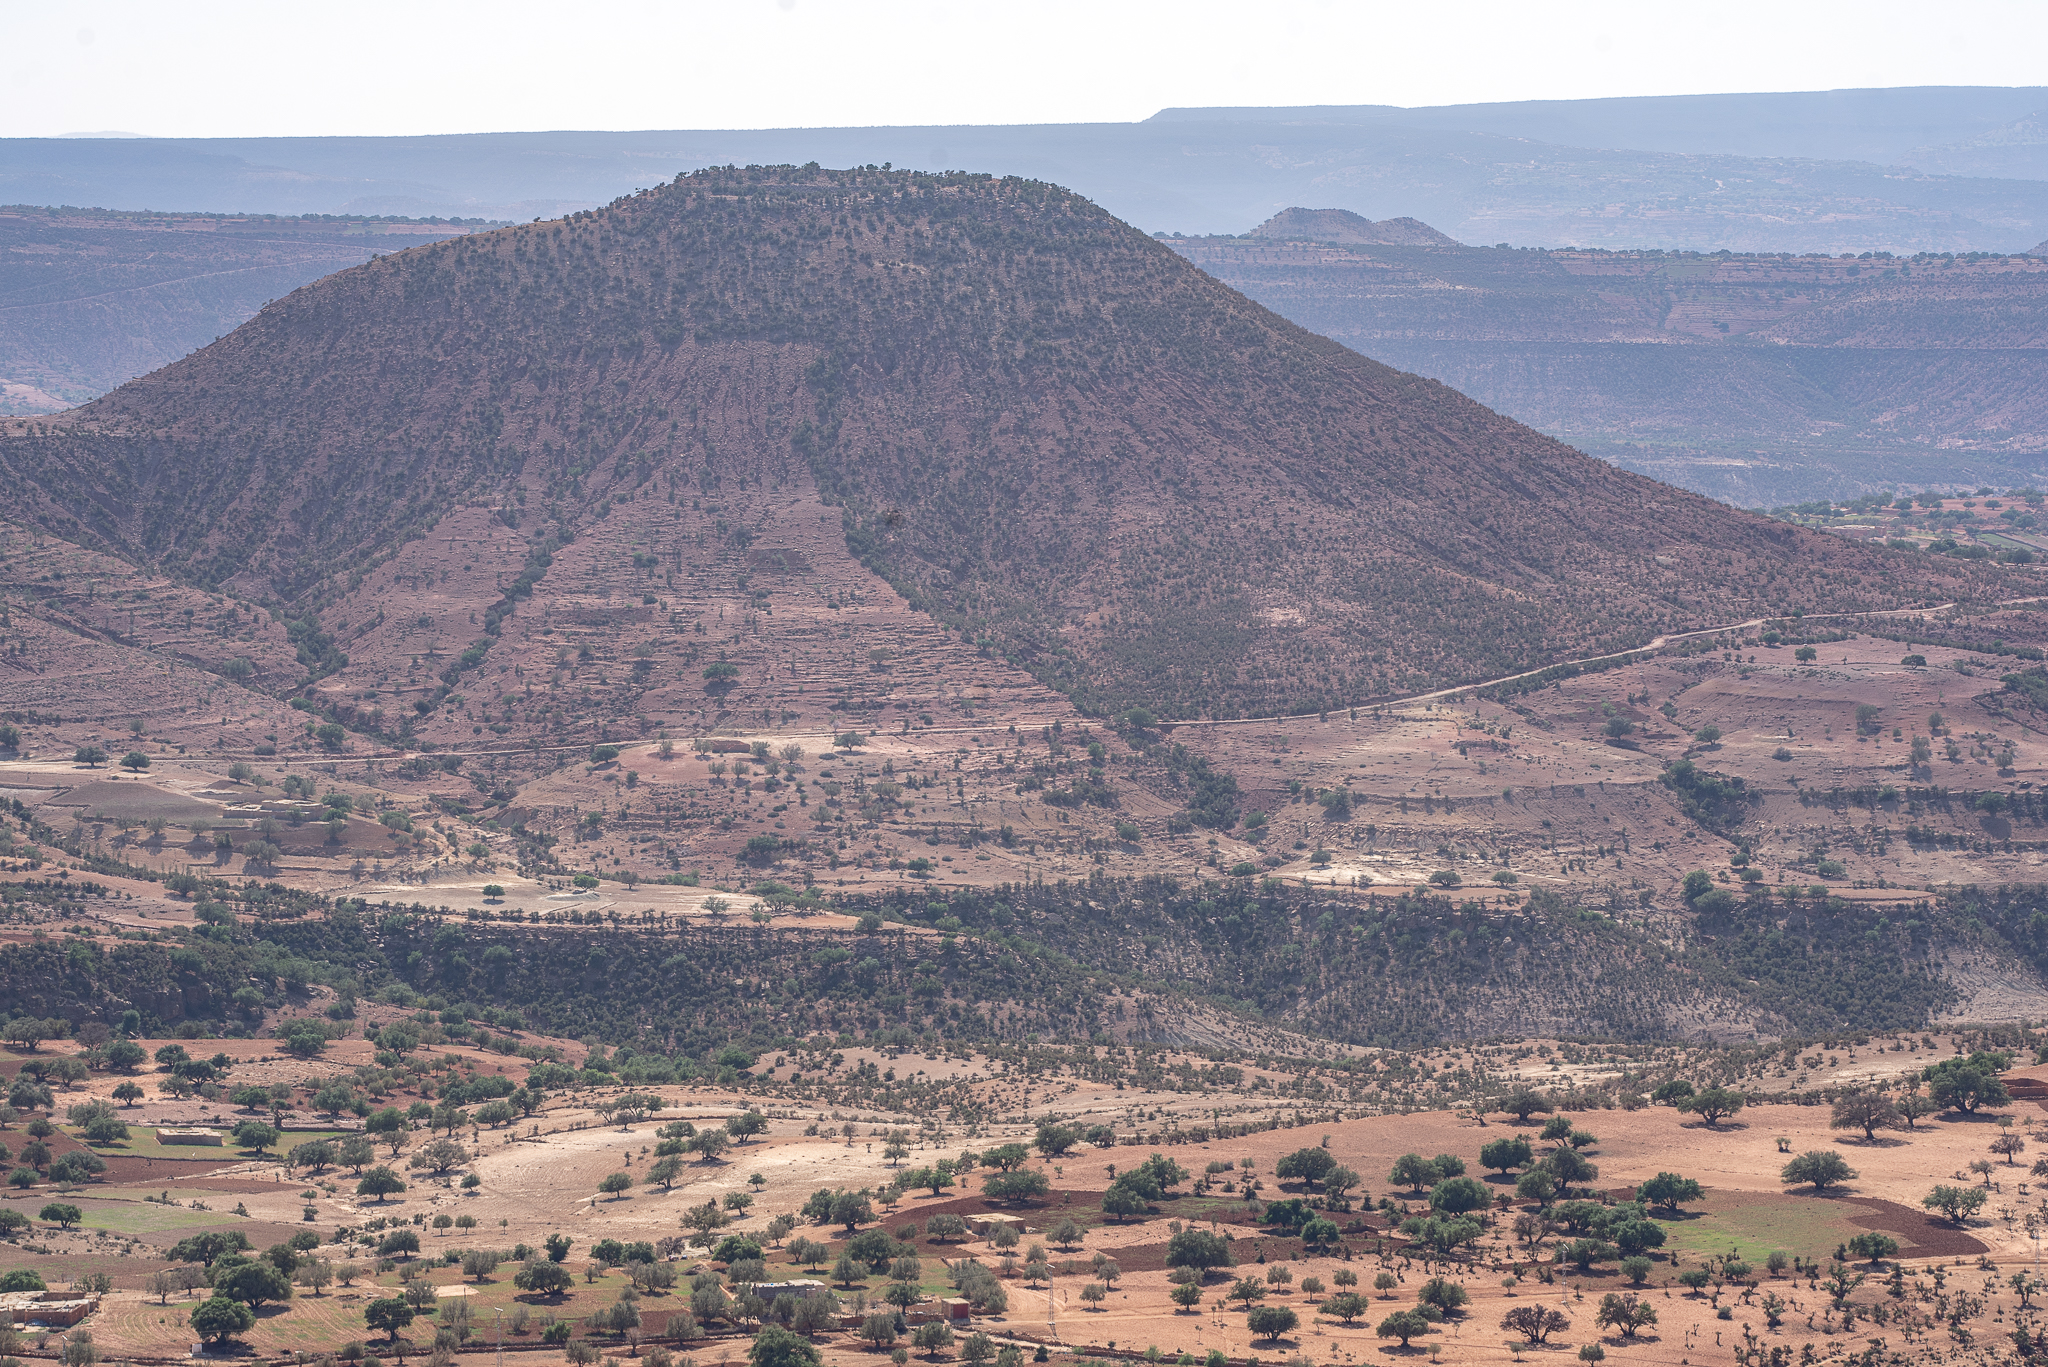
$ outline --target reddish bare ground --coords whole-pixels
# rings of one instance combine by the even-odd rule
[[[1902,1255],[1908,1257],[1975,1257],[1990,1251],[1985,1243],[1923,1210],[1916,1210],[1882,1198],[1854,1196],[1836,1198],[1844,1204],[1863,1208],[1849,1219],[1860,1227],[1891,1234],[1901,1241]]]

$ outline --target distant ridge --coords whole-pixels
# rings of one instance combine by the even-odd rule
[[[1149,231],[1234,235],[1290,204],[1338,205],[1372,219],[1412,214],[1463,242],[1762,252],[2013,252],[2048,234],[2048,146],[2027,130],[2048,103],[2048,86],[1915,88],[1511,102],[1416,108],[1169,109],[1139,123],[722,130],[565,130],[401,137],[136,138],[0,138],[0,201],[237,212],[440,215],[524,221],[595,207],[693,168],[735,164],[830,164],[981,169],[1066,186]]]
[[[1353,245],[1429,246],[1456,247],[1462,244],[1413,217],[1396,217],[1375,222],[1349,210],[1335,208],[1318,210],[1290,206],[1251,230],[1249,236],[1296,241],[1311,241]]]

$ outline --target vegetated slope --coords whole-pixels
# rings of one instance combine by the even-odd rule
[[[704,172],[571,220],[484,233],[387,256],[296,292],[206,350],[0,443],[8,495],[54,530],[252,593],[312,601],[346,590],[349,575],[464,502],[534,494],[573,531],[648,481],[809,482],[841,509],[849,545],[867,565],[960,632],[1012,656],[1092,710],[1143,703],[1177,716],[1311,710],[1622,647],[1668,630],[1777,612],[1872,609],[1990,589],[1994,571],[1895,555],[1764,522],[1578,454],[1437,383],[1391,370],[1271,314],[1077,196],[1037,182],[856,170],[756,168]]]
[[[1176,239],[1175,247],[1205,269],[1283,314],[1390,364],[1430,375],[1544,431],[1624,465],[1739,504],[1763,506],[1895,486],[2032,483],[2039,479],[2038,453],[2048,442],[2048,264],[2031,257],[1866,259],[1326,245],[1328,238],[1304,232],[1289,246],[1273,240],[1262,227],[1244,239]]]
[[[1128,961],[1134,982],[1155,990],[1206,994],[1308,1034],[1360,1043],[1409,1045],[1442,1039],[1542,1033],[1648,1039],[1730,1036],[1909,1026],[1924,1022],[1956,999],[1928,950],[1933,936],[1950,948],[1992,945],[2009,959],[2030,958],[1968,919],[1976,904],[1919,906],[1912,931],[1887,923],[1874,933],[1867,913],[1825,898],[1797,899],[1784,907],[1753,901],[1714,921],[1687,915],[1650,925],[1618,895],[1597,911],[1540,891],[1519,909],[1421,894],[1363,898],[1213,886],[1186,891],[1159,882],[1007,890],[1003,913],[1078,962],[1111,968]],[[968,925],[988,926],[992,906],[956,898],[951,913]],[[1678,927],[1690,944],[1664,938]]]
[[[217,339],[251,317],[264,303],[336,270],[361,263],[377,253],[465,232],[466,225],[439,222],[178,215],[0,206],[0,413],[43,413],[82,403]]]
[[[1549,1034],[1631,1039],[1725,1039],[1923,1027],[1957,1000],[1934,947],[2000,957],[2024,975],[2041,964],[2038,892],[1930,899],[1893,922],[1827,899],[1752,900],[1689,932],[1683,948],[1633,920],[1567,906],[1548,894],[1511,910],[1424,896],[1353,898],[1266,887],[1184,889],[1167,880],[985,889],[916,889],[842,901],[838,910],[881,914],[866,930],[835,919],[800,928],[708,921],[543,927],[453,920],[423,904],[340,902],[248,884],[208,888],[218,924],[181,942],[65,946],[43,940],[0,947],[0,986],[19,1012],[81,1020],[138,1008],[153,1027],[233,1016],[237,989],[255,981],[296,993],[317,982],[351,994],[379,994],[394,986],[517,1011],[532,1028],[698,1057],[734,1038],[763,1048],[779,1037],[896,1032],[960,1041],[1117,1036],[1185,1046],[1215,1022],[1195,1005],[1345,1043],[1412,1047],[1444,1040]]]

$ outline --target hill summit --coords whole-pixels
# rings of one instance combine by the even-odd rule
[[[588,213],[410,248],[298,289],[219,342],[62,417],[16,425],[0,446],[0,474],[15,505],[60,535],[307,613],[333,602],[370,569],[460,510],[487,510],[537,545],[455,672],[483,659],[495,623],[550,596],[545,538],[572,538],[626,500],[666,499],[676,517],[645,532],[650,566],[699,544],[680,511],[715,490],[778,490],[831,508],[848,548],[874,574],[983,652],[1009,657],[1092,712],[1140,704],[1175,717],[1317,710],[1640,643],[1662,632],[1781,613],[1886,608],[1961,594],[1986,570],[1909,559],[1756,518],[1588,458],[1434,382],[1393,370],[1288,323],[1075,194],[1032,180],[811,166],[709,169]],[[778,528],[719,520],[715,534],[740,552]]]
[[[1414,217],[1399,217],[1374,221],[1345,209],[1314,210],[1294,206],[1279,212],[1251,230],[1248,236],[1289,241],[1326,242],[1347,245],[1372,245],[1454,247],[1462,244]]]

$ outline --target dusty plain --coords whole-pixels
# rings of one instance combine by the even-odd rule
[[[0,923],[0,937],[26,946],[55,933],[101,948],[203,928],[169,875],[283,886],[442,916],[563,928],[755,920],[830,934],[857,922],[835,896],[1163,875],[1190,887],[1274,881],[1364,900],[1430,890],[1478,907],[1517,908],[1541,891],[1682,937],[1682,878],[1823,893],[1882,916],[1954,885],[2040,882],[2048,756],[2035,695],[2002,682],[2048,640],[2034,602],[1857,619],[1753,619],[1557,671],[1303,716],[1134,724],[1087,718],[1025,671],[937,628],[850,558],[833,513],[795,479],[713,498],[649,489],[560,552],[549,605],[509,616],[481,686],[451,696],[440,673],[520,566],[526,543],[483,507],[463,509],[371,571],[316,626],[347,661],[316,680],[317,714],[278,699],[305,671],[306,629],[274,611],[178,584],[20,527],[0,537],[7,712],[21,739],[0,765],[11,817],[0,866],[15,887],[92,883],[97,892]],[[154,1127],[244,1120],[225,1100],[143,1100],[102,1181],[76,1193],[81,1228],[50,1228],[45,1185],[5,1198],[33,1227],[0,1248],[0,1270],[34,1266],[54,1287],[105,1272],[114,1289],[87,1325],[102,1358],[146,1363],[187,1356],[191,1298],[148,1294],[169,1246],[194,1231],[242,1229],[259,1250],[311,1229],[320,1259],[362,1272],[263,1311],[245,1352],[268,1362],[381,1344],[362,1312],[444,1251],[575,1238],[575,1285],[556,1299],[517,1292],[508,1263],[479,1280],[442,1261],[422,1274],[473,1315],[463,1354],[504,1349],[545,1364],[589,1341],[618,1358],[653,1351],[705,1250],[674,1250],[682,1283],[642,1297],[639,1342],[584,1323],[620,1298],[625,1271],[584,1266],[593,1243],[679,1238],[683,1211],[733,1194],[757,1194],[733,1228],[753,1233],[824,1186],[883,1190],[902,1167],[1030,1136],[1041,1119],[1112,1126],[1116,1142],[1037,1159],[1053,1194],[1020,1210],[1052,1271],[1043,1287],[1005,1270],[1008,1310],[974,1327],[1030,1350],[1348,1363],[1414,1356],[1490,1362],[1580,1349],[1679,1365],[1748,1353],[1922,1359],[1995,1351],[2031,1296],[2042,1198],[2024,1163],[1971,1174],[1998,1124],[1950,1114],[1865,1144],[1828,1129],[1825,1105],[1757,1104],[1717,1127],[1623,1099],[1688,1072],[1777,1097],[1887,1080],[1999,1036],[1952,1032],[1625,1051],[1531,1039],[1406,1053],[1332,1048],[1270,1024],[1215,1016],[1213,1037],[1238,1047],[1232,1082],[1156,1089],[1081,1067],[823,1041],[803,1060],[757,1059],[746,1087],[652,1087],[665,1107],[628,1128],[604,1122],[587,1072],[512,1124],[469,1128],[467,1164],[381,1202],[356,1196],[352,1172],[288,1173],[271,1154],[171,1155]],[[1472,1107],[1520,1080],[1546,1088],[1587,1129],[1607,1200],[1662,1170],[1698,1178],[1706,1197],[1675,1220],[1642,1291],[1658,1323],[1626,1339],[1592,1322],[1602,1296],[1628,1290],[1614,1264],[1559,1265],[1557,1232],[1520,1242],[1503,1206],[1474,1250],[1441,1265],[1473,1303],[1405,1351],[1373,1331],[1432,1271],[1397,1226],[1421,1198],[1387,1179],[1400,1153],[1462,1155],[1517,1127]],[[292,1060],[271,1037],[206,1043],[231,1056],[230,1083],[297,1086],[292,1144],[353,1122],[312,1114],[306,1083],[379,1071],[362,1033],[407,1012],[368,1000],[319,1061]],[[1229,1231],[1242,1275],[1289,1267],[1264,1300],[1299,1312],[1297,1330],[1260,1340],[1214,1276],[1194,1312],[1171,1303],[1163,1250],[1174,1223]],[[1258,1224],[1245,1200],[1315,1195],[1272,1178],[1282,1154],[1322,1145],[1365,1178],[1337,1218],[1342,1245],[1318,1256]],[[2048,988],[2021,962],[1954,960],[1949,1023],[2021,1025],[2048,1013]],[[768,1130],[659,1189],[643,1182],[661,1123],[715,1124],[758,1105]],[[1101,1192],[1156,1148],[1192,1171],[1179,1191],[1128,1223],[1102,1216]],[[1838,1246],[1872,1229],[1900,1240],[1900,1280],[1877,1267],[1840,1307],[1818,1282]],[[1754,1263],[1778,1249],[1823,1270],[1692,1295],[1674,1277],[1734,1252]],[[1191,825],[1182,753],[1235,777],[1239,818],[1222,829]],[[391,1096],[455,1074],[524,1073],[533,1059],[445,1042]],[[1830,1196],[1787,1193],[1776,1178],[1788,1152],[1840,1151],[1860,1176]],[[1395,1277],[1352,1325],[1315,1313],[1305,1279]],[[878,1225],[986,1209],[975,1174],[945,1195],[900,1193]],[[932,1104],[877,1110],[841,1085],[864,1065],[914,1078]],[[960,1259],[1004,1260],[980,1238],[935,1244],[917,1234],[923,1290],[943,1294]],[[1983,1180],[1992,1195],[1963,1230],[1920,1205],[1933,1183]],[[1733,812],[1702,809],[1668,778],[1679,760],[1749,793]],[[1526,1303],[1562,1309],[1572,1325],[1524,1352],[1498,1322]],[[672,1348],[708,1365],[744,1359],[750,1335],[724,1323]],[[423,1246],[382,1271],[370,1247],[399,1221]],[[844,1330],[818,1342],[834,1364],[881,1357]],[[1150,1072],[1214,1068],[1215,1057],[1152,1048]],[[572,1066],[593,1043],[512,1032]],[[2042,1106],[2025,1098],[2000,1111],[2031,1143]],[[1120,1263],[1102,1301],[1083,1301],[1100,1252]],[[5,1061],[7,1074],[77,1047],[56,1040]],[[98,1073],[59,1096],[59,1111],[116,1085]],[[546,1315],[576,1326],[567,1348],[540,1341]],[[434,1353],[434,1320],[408,1330],[405,1352]],[[1048,1243],[1063,1215],[1087,1228],[1073,1248]],[[1109,803],[1046,801],[1088,781]],[[811,1273],[768,1248],[768,1276]],[[882,1156],[893,1129],[912,1149],[901,1163]],[[719,522],[762,529],[739,550]],[[622,1195],[597,1191],[610,1172],[635,1178]],[[840,1292],[879,1297],[881,1275]]]
[[[1414,1053],[1405,1065],[1464,1079],[1474,1095],[1531,1083],[1584,1108],[1563,1111],[1598,1170],[1590,1187],[1611,1204],[1660,1171],[1698,1179],[1705,1193],[1676,1213],[1652,1209],[1666,1237],[1640,1290],[1657,1323],[1627,1338],[1593,1323],[1601,1298],[1630,1288],[1610,1255],[1582,1272],[1564,1257],[1565,1230],[1515,1228],[1534,1207],[1477,1162],[1482,1144],[1538,1130],[1476,1105],[1358,1117],[1222,1091],[1153,1090],[1088,1081],[1079,1067],[1023,1075],[990,1057],[850,1050],[824,1071],[917,1070],[984,1095],[994,1122],[960,1127],[943,1114],[865,1113],[814,1104],[778,1060],[744,1089],[652,1087],[662,1104],[651,1117],[620,1126],[599,1103],[618,1089],[574,1087],[515,1122],[464,1129],[466,1162],[381,1200],[359,1195],[345,1168],[311,1172],[235,1146],[171,1157],[148,1138],[158,1124],[228,1126],[264,1114],[165,1094],[124,1106],[111,1095],[120,1075],[96,1074],[63,1092],[62,1106],[107,1098],[130,1123],[131,1139],[94,1146],[110,1163],[105,1180],[65,1195],[37,1186],[6,1197],[32,1224],[0,1247],[0,1271],[32,1267],[54,1287],[105,1273],[112,1287],[85,1326],[103,1359],[177,1361],[191,1350],[190,1295],[150,1292],[171,1243],[210,1230],[242,1232],[259,1251],[306,1229],[322,1241],[310,1254],[346,1276],[263,1308],[243,1355],[276,1362],[362,1343],[382,1357],[399,1350],[364,1327],[364,1306],[421,1278],[437,1287],[440,1324],[457,1301],[469,1307],[467,1354],[506,1348],[525,1362],[551,1362],[584,1341],[624,1358],[663,1344],[705,1363],[740,1361],[752,1335],[746,1323],[709,1324],[679,1341],[663,1334],[697,1271],[729,1271],[682,1242],[685,1211],[742,1192],[755,1197],[724,1230],[761,1240],[769,1279],[829,1274],[849,1231],[801,1220],[784,1240],[763,1231],[822,1187],[874,1192],[874,1225],[916,1246],[926,1294],[949,1294],[953,1267],[972,1257],[997,1270],[1008,1306],[972,1324],[997,1342],[1097,1357],[1222,1352],[1234,1360],[1382,1361],[1405,1354],[1372,1328],[1439,1274],[1465,1287],[1471,1303],[1408,1349],[1457,1361],[1501,1361],[1597,1344],[1626,1361],[1725,1361],[1739,1345],[1854,1356],[1876,1339],[1909,1361],[1998,1351],[2020,1303],[2036,1295],[2037,1237],[2048,1192],[2028,1170],[2043,1105],[2027,1099],[1981,1114],[1946,1113],[1871,1140],[1829,1127],[1826,1105],[1752,1105],[1715,1125],[1629,1096],[1624,1079],[1678,1075],[1739,1081],[1735,1056],[1716,1051],[1620,1049],[1535,1041]],[[1047,1120],[1107,1126],[1113,1137],[1029,1159],[1049,1180],[1045,1198],[1009,1205],[981,1198],[977,1171],[942,1193],[892,1191],[897,1175],[958,1154],[1032,1139]],[[1497,1199],[1479,1242],[1439,1259],[1390,1228],[1421,1206],[1421,1194],[1389,1176],[1402,1153],[1461,1156]],[[295,1082],[280,1150],[333,1131],[310,1110],[313,1088],[375,1074],[367,1041],[345,1036],[317,1061],[286,1059],[266,1040],[220,1040],[231,1086]],[[1892,1082],[1983,1040],[1948,1034],[1835,1040],[1807,1059],[1758,1061],[1756,1078],[1793,1068],[1809,1090]],[[1314,1193],[1273,1176],[1283,1156],[1319,1147],[1362,1176],[1362,1187],[1326,1204],[1343,1237],[1320,1253],[1257,1217],[1267,1203]],[[671,1241],[664,1256],[682,1275],[677,1288],[643,1295],[633,1341],[586,1323],[619,1299],[627,1274],[589,1258],[601,1239]],[[450,1250],[531,1245],[570,1236],[573,1286],[558,1297],[518,1292],[510,1264],[467,1278]],[[755,1109],[767,1126],[713,1159],[691,1157],[668,1188],[646,1178],[657,1128],[683,1118],[708,1129]],[[1210,1275],[1192,1312],[1170,1302],[1165,1242],[1181,1226],[1227,1233],[1238,1267]],[[1160,1152],[1188,1173],[1140,1217],[1105,1218],[1100,1200],[1116,1174]],[[457,1043],[430,1046],[419,1083],[524,1069],[523,1060]],[[1841,1244],[1873,1230],[1898,1240],[1899,1259],[1846,1269],[1866,1278],[1837,1299],[1821,1284]],[[935,1213],[1019,1215],[1023,1244],[1006,1251],[975,1235],[934,1240],[920,1226]],[[1298,1314],[1299,1327],[1276,1338],[1254,1337],[1229,1290],[1247,1275]],[[1839,1152],[1857,1176],[1821,1196],[1779,1180],[1786,1153]],[[1560,1310],[1571,1320],[1544,1348],[1516,1349],[1500,1317],[1531,1302]],[[1989,1200],[1959,1226],[1921,1207],[1933,1184],[1983,1182]],[[1342,1270],[1357,1272],[1372,1304],[1353,1324],[1316,1311]],[[1693,1294],[1677,1274],[1734,1256],[1755,1271]],[[881,1356],[848,1331],[818,1336],[828,1362],[874,1362]],[[2024,1063],[2005,1076],[2015,1093],[2048,1096],[2048,1068]],[[371,1246],[395,1229],[413,1230],[422,1249],[379,1261]],[[57,1042],[0,1063],[10,1076],[73,1051]],[[80,1206],[80,1227],[63,1231],[38,1213],[54,1197]],[[886,1276],[838,1285],[842,1301],[879,1303]],[[589,1061],[574,1041],[522,1040],[565,1062]],[[436,1322],[424,1316],[405,1333],[411,1353],[428,1354]],[[1815,1267],[1813,1277],[1766,1272],[1773,1250]],[[2007,1127],[2028,1140],[2014,1155],[1986,1155],[1987,1143]],[[539,1342],[547,1315],[575,1327],[568,1348]],[[790,1262],[793,1237],[825,1241],[816,1266]],[[1043,1283],[1018,1266],[1033,1246],[1046,1250]],[[56,1352],[62,1340],[29,1327],[24,1342]],[[402,1014],[380,1006],[362,1017],[372,1031]],[[1060,1246],[1051,1231],[1071,1217],[1083,1233]],[[598,1189],[616,1171],[634,1178],[621,1193]],[[1766,1324],[1764,1298],[1779,1298],[1777,1327]],[[397,1145],[415,1151],[431,1137],[416,1130]],[[404,1107],[410,1086],[376,1099]],[[58,1152],[82,1142],[61,1126]],[[439,1227],[451,1212],[475,1226]]]

